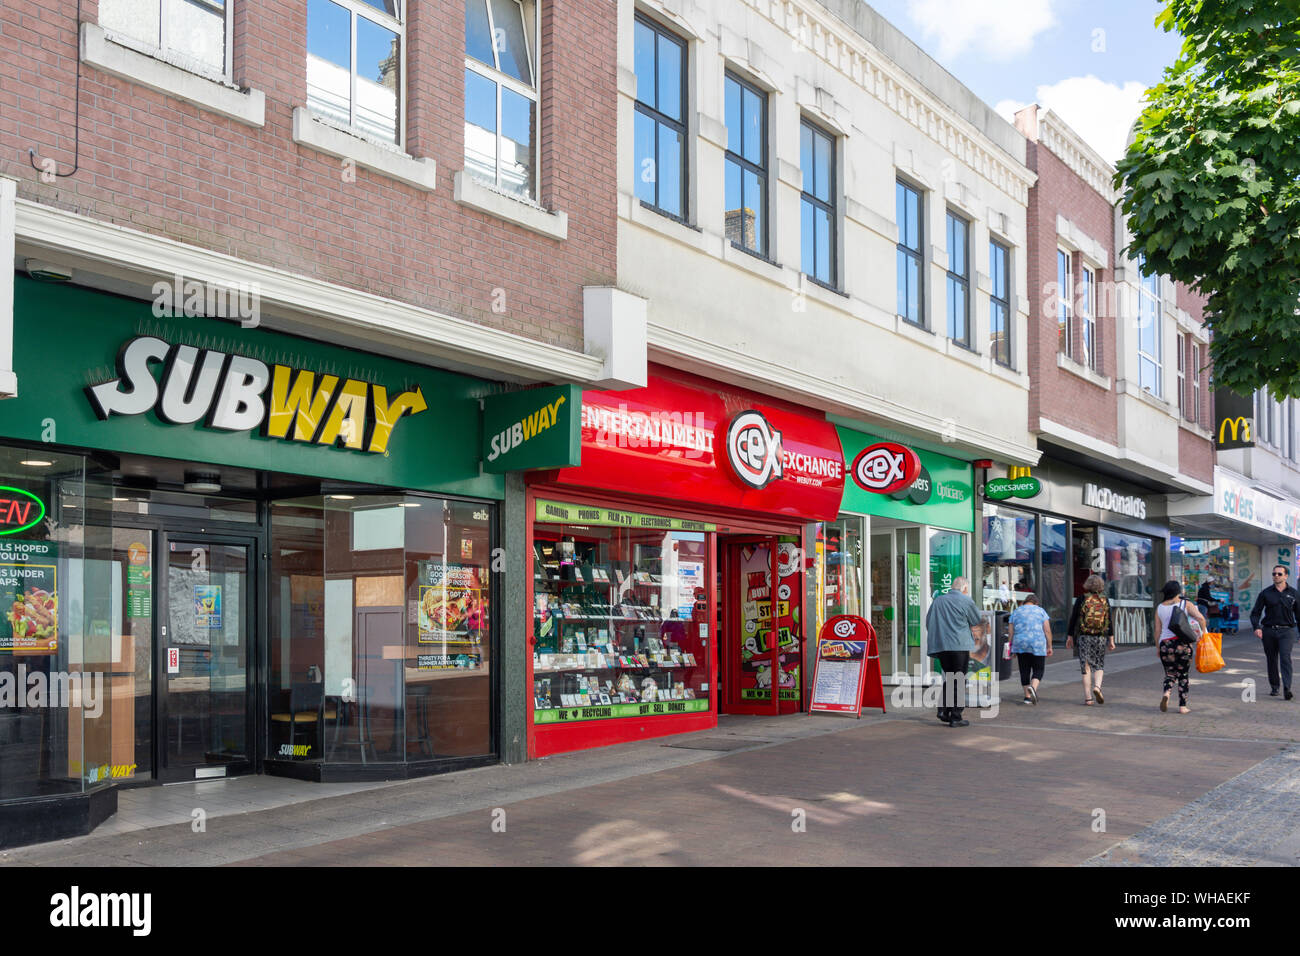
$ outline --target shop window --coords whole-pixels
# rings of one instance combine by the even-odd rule
[[[982,582],[984,608],[995,610],[1012,610],[1020,605],[1028,593],[1037,593],[1036,566],[1037,547],[1036,532],[1037,519],[1035,515],[998,506],[985,504],[983,518],[983,561]]]
[[[852,615],[863,616],[862,576],[863,572],[863,518],[854,516],[841,516],[838,520],[820,525],[816,548],[816,588],[818,596],[816,627],[815,633],[819,634],[826,620],[839,615]]]
[[[317,707],[318,728],[282,758],[286,721],[271,719],[267,752],[272,758],[337,763],[405,762],[486,755],[494,751],[491,733],[491,617],[490,570],[494,505],[413,495],[332,495],[271,504],[272,541],[269,705],[272,714],[294,714],[296,697]]]
[[[712,583],[705,532],[542,523],[535,527],[533,562],[534,617],[533,699],[535,724],[545,725],[615,718],[709,711],[709,593]]]
[[[402,102],[404,25],[399,0],[307,0],[307,101],[309,110],[359,133],[390,143],[401,144],[400,110]]]
[[[1152,538],[1102,527],[1098,534],[1102,572],[1106,585],[1106,592],[1112,604],[1117,644],[1142,644],[1151,642],[1155,587]]]
[[[228,38],[231,34],[232,0],[99,0],[99,25],[116,38],[136,42],[148,53],[176,62],[198,72],[228,80],[231,71]]]
[[[1040,605],[1049,616],[1054,641],[1063,644],[1074,595],[1074,591],[1068,578],[1069,521],[1044,515],[1040,520],[1040,535],[1041,577],[1038,595]]]
[[[114,560],[111,528],[86,523],[85,459],[78,456],[0,448],[0,484],[6,486],[7,507],[0,516],[0,594],[6,614],[0,621],[0,802],[74,794],[135,774],[135,747],[127,718],[114,734],[114,720],[120,707],[130,707],[131,686],[118,676],[131,666],[122,659],[132,649],[122,638],[127,613],[114,582],[120,580],[121,568]]]

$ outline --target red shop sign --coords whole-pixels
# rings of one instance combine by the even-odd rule
[[[582,400],[582,466],[558,470],[555,482],[733,509],[813,520],[834,520],[843,494],[845,468],[838,435],[830,423],[741,390],[706,388],[653,375],[645,388],[615,392],[585,391]]]
[[[889,494],[911,486],[920,474],[922,466],[919,457],[915,451],[903,445],[891,442],[880,442],[864,448],[855,458],[850,469],[853,480],[865,490],[883,494]]]

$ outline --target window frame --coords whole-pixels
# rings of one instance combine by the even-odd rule
[[[1191,340],[1191,356],[1188,371],[1191,382],[1191,419],[1195,424],[1200,425],[1202,421],[1200,395],[1200,379],[1201,349],[1200,344]]]
[[[813,171],[803,170],[800,197],[800,219],[802,231],[802,210],[805,203],[828,214],[829,220],[828,246],[829,278],[824,281],[803,269],[802,254],[803,237],[801,233],[801,272],[811,280],[835,290],[839,289],[838,250],[838,178],[836,166],[838,158],[838,137],[805,116],[800,116],[800,135],[806,126],[814,138],[814,153],[815,157],[816,138],[820,137],[827,141],[829,148],[829,202],[819,199],[814,192],[810,192],[805,188]],[[816,234],[814,229],[813,242],[814,269],[816,257]]]
[[[925,224],[926,211],[925,204],[925,191],[896,175],[896,198],[895,207],[897,216],[897,207],[898,189],[914,194],[917,200],[917,225],[916,248],[909,247],[903,240],[904,223],[898,222],[899,238],[896,244],[897,250],[917,263],[917,315],[915,319],[900,311],[896,315],[909,324],[919,328],[928,330],[925,274],[926,264],[924,252],[926,231]],[[898,276],[896,272],[896,289]]]
[[[533,82],[530,87],[499,69],[499,52],[493,43],[494,57],[498,63],[490,65],[470,55],[466,48],[463,67],[496,84],[495,127],[496,148],[493,180],[487,181],[465,165],[465,173],[504,195],[532,203],[539,203],[541,168],[541,122],[540,81],[542,69],[540,25],[542,17],[541,4],[544,0],[531,0],[533,20],[530,26],[523,0],[509,0],[520,8],[524,39],[529,46],[527,51]],[[528,193],[522,195],[502,186],[502,84],[512,92],[533,102],[534,140],[531,145],[532,166]],[[496,37],[491,0],[475,0],[484,4],[488,16],[489,36]],[[462,96],[462,127],[467,118],[465,114],[468,104]],[[465,160],[464,143],[460,157]],[[347,2],[363,2],[363,0],[347,0]]]
[[[1177,336],[1178,340],[1177,355],[1177,409],[1180,417],[1185,419],[1190,418],[1188,414],[1190,410],[1186,366],[1189,364],[1185,356],[1188,336],[1180,332]]]
[[[1079,304],[1076,312],[1082,320],[1083,343],[1082,343],[1084,364],[1092,371],[1098,371],[1097,327],[1096,304],[1096,280],[1097,270],[1080,260],[1080,277]]]
[[[1149,391],[1154,397],[1163,398],[1163,305],[1160,279],[1159,275],[1147,277],[1142,275],[1141,269],[1146,260],[1142,254],[1137,258],[1138,278],[1138,311],[1137,320],[1138,386],[1144,391]],[[1143,350],[1142,337],[1142,321],[1143,303],[1147,298],[1154,304],[1152,308],[1154,327],[1154,352],[1149,353]],[[1154,388],[1148,388],[1145,380],[1146,362],[1153,366],[1155,375]]]
[[[308,107],[313,115],[333,125],[340,125],[348,131],[367,140],[404,150],[407,141],[405,99],[407,92],[406,72],[408,55],[404,17],[406,0],[394,0],[398,13],[397,18],[361,0],[324,0],[349,11],[349,32],[350,58],[349,71],[349,120],[344,123],[311,107],[309,90]],[[398,93],[396,97],[396,112],[394,127],[394,139],[389,140],[366,130],[357,124],[357,17],[362,17],[377,26],[397,34],[399,45]],[[308,48],[307,57],[313,56]]]
[[[1011,246],[991,235],[989,240],[990,252],[990,322],[989,326],[990,350],[995,363],[1007,368],[1014,368],[1014,344],[1012,335],[1011,288],[1010,272],[1011,264]],[[1003,333],[1000,347],[999,340],[994,336],[993,317],[995,308],[1001,308],[1003,313]],[[995,258],[1000,253],[1002,260],[1001,271],[1004,297],[997,296],[997,272],[994,267]],[[1002,360],[1000,351],[1005,351],[1006,361]]]
[[[741,170],[742,211],[744,199],[744,172],[748,171],[760,177],[761,183],[759,191],[763,204],[761,249],[750,248],[732,239],[728,240],[733,247],[769,261],[774,261],[770,245],[770,190],[769,168],[770,164],[769,95],[767,91],[727,68],[724,72],[724,127],[725,114],[726,82],[736,82],[741,88],[741,129],[744,130],[744,91],[748,90],[759,98],[762,123],[760,134],[760,154],[764,165],[759,166],[734,151],[733,144],[728,129],[728,142],[724,154],[723,204],[724,208],[724,231],[725,235],[726,178],[727,164],[734,162]]]
[[[103,28],[101,15],[98,19],[99,24],[113,42],[123,45],[192,73],[233,85],[233,11],[235,0],[224,0],[224,16],[223,67],[219,72],[185,52],[167,48],[167,19],[163,9],[168,0],[153,0],[160,12],[159,39],[158,45],[112,28]],[[192,0],[202,6],[211,6],[209,0]]]
[[[972,222],[960,213],[949,207],[945,210],[945,241],[948,258],[945,283],[947,332],[949,339],[968,349],[974,349],[970,295],[970,259]],[[953,334],[953,285],[960,285],[963,316],[964,337],[958,337]],[[959,224],[963,230],[962,249],[963,273],[954,272],[952,268],[954,253],[952,238],[954,224]]]
[[[657,108],[642,102],[639,95],[633,98],[634,113],[640,112],[656,124],[655,147],[655,203],[650,203],[636,195],[636,186],[632,194],[643,207],[682,223],[690,223],[690,190],[689,169],[690,139],[687,121],[689,116],[688,61],[690,46],[688,41],[637,9],[634,15],[634,33],[636,23],[641,23],[656,35],[654,74],[656,79],[656,100],[658,96],[659,61],[658,54],[658,38],[663,37],[681,48],[681,75],[679,79],[682,121],[673,120]],[[658,205],[660,180],[659,172],[658,125],[663,125],[680,134],[682,144],[679,174],[681,186],[681,215],[674,213]],[[632,146],[635,178],[640,175],[636,152],[635,119],[634,115]],[[635,59],[635,41],[633,54]]]
[[[1065,248],[1057,246],[1057,283],[1058,287],[1057,308],[1058,351],[1067,358],[1074,359],[1073,337],[1074,331],[1075,308],[1074,297],[1075,293],[1073,253]]]

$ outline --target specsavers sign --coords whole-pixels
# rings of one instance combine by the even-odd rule
[[[480,473],[480,400],[491,388],[481,380],[221,320],[201,318],[155,319],[149,304],[74,287],[42,284],[17,276],[15,283],[15,367],[20,370],[19,395],[0,404],[0,435],[21,440],[170,457],[189,462],[267,470],[407,488],[501,498],[502,479]]]

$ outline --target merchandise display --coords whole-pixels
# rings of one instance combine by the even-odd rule
[[[696,602],[706,565],[703,533],[538,524],[534,544],[534,718],[537,724],[705,711],[709,709],[707,649],[707,602]]]

